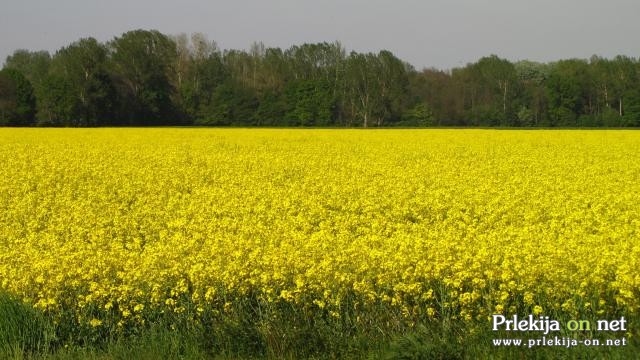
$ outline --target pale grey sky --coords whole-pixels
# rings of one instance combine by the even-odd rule
[[[367,51],[389,50],[418,69],[431,66],[443,69],[460,66],[486,55],[495,54],[513,61],[524,59],[547,61],[573,57],[587,58],[594,54],[610,57],[619,54],[640,57],[640,20],[640,0],[423,0],[234,0],[25,0],[0,0],[0,63],[16,49],[47,50],[52,52],[82,37],[92,36],[103,42],[132,29],[156,29],[166,34],[204,32],[222,48],[247,49],[253,41],[263,41],[265,45],[286,48],[294,44],[340,40],[348,50]]]

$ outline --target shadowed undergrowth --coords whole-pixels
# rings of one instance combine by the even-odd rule
[[[495,358],[499,359],[589,358],[626,359],[635,357],[640,347],[636,334],[625,347],[595,347],[496,347],[491,340],[502,337],[537,337],[538,333],[522,334],[474,330],[467,325],[447,320],[426,322],[411,326],[396,326],[393,330],[375,325],[378,330],[353,327],[341,322],[300,317],[293,309],[275,309],[259,318],[248,308],[238,308],[231,317],[222,322],[204,321],[197,325],[181,323],[171,316],[158,316],[150,325],[121,334],[107,333],[94,338],[73,339],[69,324],[55,324],[51,317],[7,295],[0,295],[0,358],[5,359],[214,359],[381,359],[456,359]],[[629,320],[630,327],[637,323],[637,318]]]

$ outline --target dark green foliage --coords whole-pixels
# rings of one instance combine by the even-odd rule
[[[402,117],[402,121],[398,125],[402,126],[421,127],[425,127],[434,125],[435,119],[432,111],[427,104],[422,102],[417,104],[412,108],[406,111]]]
[[[612,109],[608,108],[603,111],[603,112],[601,116],[602,120],[602,124],[606,127],[619,127],[623,125],[623,119],[619,114],[618,112]],[[568,125],[571,126],[573,125]]]
[[[134,30],[126,33],[110,42],[109,46],[112,52],[111,59],[111,68],[119,92],[121,105],[119,118],[126,119],[129,124],[152,125],[169,125],[177,123],[175,118],[177,114],[172,102],[172,97],[175,90],[170,80],[173,75],[172,67],[177,57],[175,42],[166,36],[157,31]]]
[[[622,120],[623,126],[627,126],[640,127],[640,87],[635,89],[628,90],[625,94],[625,111]]]
[[[195,60],[193,66],[189,71],[189,76],[179,90],[184,106],[185,113],[188,118],[193,119],[200,117],[204,117],[207,115],[206,108],[211,105],[213,94],[212,89],[214,89],[224,82],[226,76],[223,65],[219,56],[215,55],[207,59],[203,59],[196,63]]]
[[[184,33],[175,37],[176,47],[176,60],[171,66],[171,84],[175,89],[172,96],[172,100],[176,109],[180,116],[182,123],[189,124],[196,120],[204,120],[210,115],[214,90],[228,79],[227,70],[223,62],[222,55],[213,41],[209,41],[203,34],[195,33],[189,39]]]
[[[362,54],[352,52],[345,62],[344,103],[345,117],[353,120],[347,121],[347,125],[359,125],[363,127],[391,125],[399,120],[403,112],[404,106],[408,97],[409,76],[405,64],[388,51],[382,51],[377,54],[370,53]]]
[[[245,125],[250,123],[257,106],[257,102],[253,95],[245,89],[239,86],[229,83],[224,83],[216,88],[212,95],[210,102],[200,111],[200,118],[196,120],[196,125],[212,125],[216,126],[233,125]]]
[[[107,70],[107,48],[92,38],[80,40],[57,52],[51,64],[49,73],[64,79],[71,88],[67,102],[73,102],[73,113],[65,119],[61,118],[53,119],[53,123],[58,122],[63,125],[82,126],[93,126],[101,124],[108,125],[114,115],[115,97],[115,90]]]
[[[5,68],[14,69],[19,71],[24,74],[27,79],[37,88],[47,75],[51,60],[50,54],[46,51],[41,51],[31,52],[27,50],[16,50],[13,54],[7,57],[5,64]]]
[[[81,39],[57,51],[52,58],[47,52],[16,51],[6,59],[5,68],[23,77],[0,75],[0,125],[87,126],[136,125],[285,126],[340,126],[353,127],[418,126],[617,127],[640,127],[640,61],[623,55],[608,59],[595,56],[588,60],[571,59],[545,64],[525,60],[514,63],[493,55],[449,71],[430,69],[416,70],[386,50],[375,53],[347,53],[340,43],[303,44],[285,49],[265,47],[263,43],[254,43],[249,50],[221,50],[202,34],[167,36],[157,31],[134,30],[103,44],[92,38]]]
[[[468,112],[468,118],[474,125],[487,126],[511,126],[516,125],[516,116],[513,104],[515,98],[519,91],[520,86],[514,65],[508,61],[494,55],[482,58],[475,64],[471,65],[467,68],[471,89],[471,107]]]
[[[20,71],[10,68],[5,68],[0,73],[0,125],[25,126],[33,125],[35,112],[36,101],[32,85]]]
[[[258,102],[259,104],[257,109],[253,116],[253,125],[262,126],[273,126],[282,124],[287,110],[287,104],[283,96],[272,91],[267,91]]]
[[[73,86],[69,79],[61,75],[49,74],[43,81],[40,87],[38,98],[38,120],[37,125],[42,126],[79,126],[83,124],[77,122],[76,114],[79,112],[78,105]]]
[[[332,95],[330,85],[327,80],[300,80],[290,82],[285,90],[286,106],[287,110],[284,116],[287,125],[292,126],[327,126],[331,124],[335,107],[335,101]]]
[[[566,127],[577,126],[576,119],[584,105],[585,94],[587,87],[587,72],[588,66],[586,62],[577,60],[567,60],[558,62],[553,68],[546,83],[548,103],[549,103],[549,115],[551,120],[551,124],[555,126]]]

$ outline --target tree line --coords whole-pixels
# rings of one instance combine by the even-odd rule
[[[390,52],[367,53],[347,52],[339,42],[298,45],[285,49],[266,47],[261,43],[254,43],[249,50],[222,50],[203,34],[168,36],[157,31],[133,30],[103,44],[92,38],[81,39],[55,52],[19,50],[8,56],[0,73],[0,125],[19,126],[137,126],[153,125],[377,127],[386,126],[450,126],[599,127],[640,126],[640,61],[623,55],[610,59],[594,56],[590,60],[572,59],[548,63],[527,61],[511,62],[491,54],[465,66],[447,71],[430,68],[419,71]]]

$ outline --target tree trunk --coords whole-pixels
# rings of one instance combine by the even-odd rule
[[[507,89],[508,83],[505,79],[504,84],[503,102],[503,112],[506,117],[506,105]]]
[[[619,100],[619,115],[622,116],[623,116],[623,101],[622,96]]]

